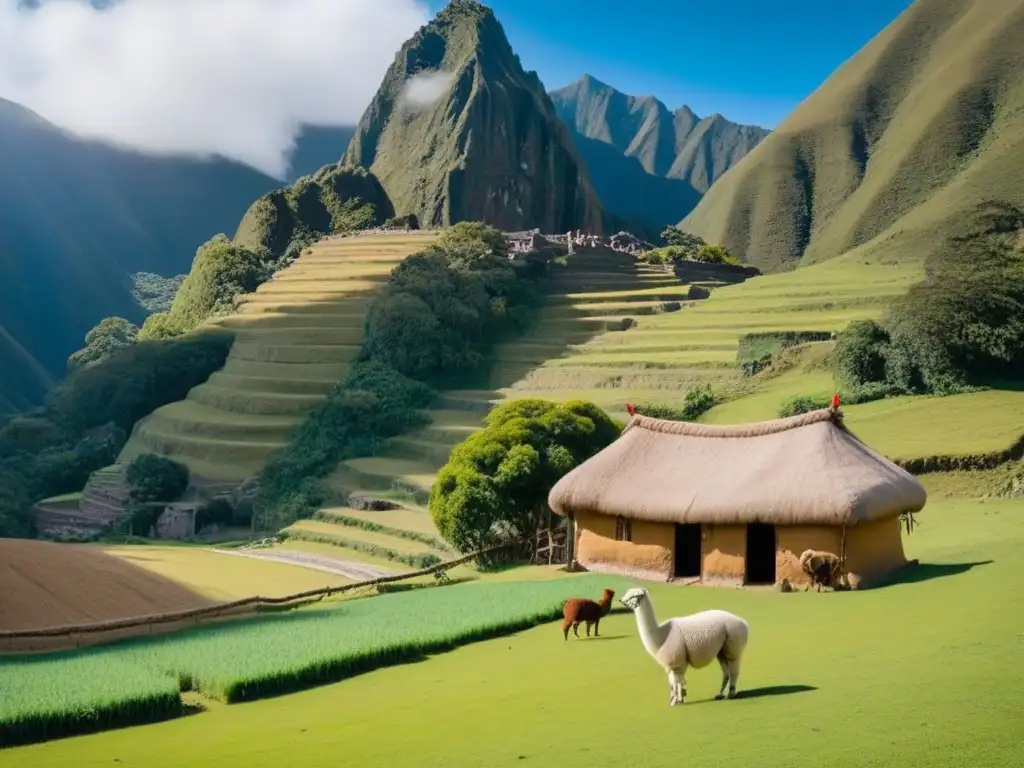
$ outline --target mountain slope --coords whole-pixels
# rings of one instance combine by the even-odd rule
[[[0,380],[0,414],[38,402],[53,378],[62,376],[68,354],[81,346],[85,333],[105,316],[120,315],[139,323],[145,313],[132,296],[131,273],[143,271],[169,276],[187,271],[197,247],[218,231],[233,232],[247,207],[262,194],[281,185],[279,181],[240,164],[222,159],[202,160],[178,157],[154,157],[78,139],[17,104],[0,99],[0,364],[4,373]],[[344,128],[302,136],[296,150],[296,162],[311,166],[325,152],[328,139],[348,140]],[[334,146],[321,165],[336,157],[344,143]]]
[[[942,241],[960,215],[987,198],[1024,203],[1024,23],[1024,0],[919,0],[838,70],[765,140],[718,182],[680,226],[713,242],[721,242],[764,270],[825,260],[862,246],[864,258],[916,258]]]
[[[622,216],[641,217],[660,227],[677,221],[694,207],[712,183],[762,141],[769,132],[759,127],[734,124],[717,114],[702,119],[684,106],[673,112],[653,96],[637,97],[624,94],[587,74],[579,80],[550,94],[559,117],[569,126],[574,142],[585,160],[598,195],[608,209]]]
[[[595,232],[604,230],[603,214],[584,167],[577,157],[571,141],[536,73],[524,71],[493,12],[473,0],[454,0],[401,48],[375,97],[361,119],[344,160],[370,169],[379,179],[393,201],[397,214],[416,213],[423,226],[444,225],[463,220],[483,220],[505,231],[536,227],[548,232],[580,227]],[[403,95],[436,88],[436,100],[417,107]],[[423,77],[409,85],[412,76]]]

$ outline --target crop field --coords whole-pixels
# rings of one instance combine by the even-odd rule
[[[130,561],[108,555],[97,547],[17,539],[0,539],[0,594],[4,595],[0,614],[0,630],[28,630],[121,619],[144,615],[204,607],[212,602],[206,596],[171,578],[138,567]]]
[[[270,455],[284,445],[306,411],[324,397],[358,352],[362,341],[365,309],[394,266],[409,254],[424,247],[435,235],[425,233],[340,238],[323,241],[248,297],[237,313],[210,322],[236,332],[235,342],[224,368],[188,394],[187,399],[165,406],[140,422],[118,460],[123,462],[146,450],[167,455],[187,463],[194,474],[209,480],[239,481],[260,470]]]
[[[556,623],[465,647],[418,664],[401,665],[288,696],[225,707],[163,723],[0,751],[0,767],[83,768],[114,764],[158,768],[201,763],[258,768],[295,764],[317,768],[337,765],[339,753],[352,765],[397,765],[414,755],[418,766],[547,764],[555,753],[566,762],[607,766],[677,766],[682,749],[716,766],[792,766],[822,753],[838,768],[965,766],[1009,768],[1024,761],[1018,717],[1024,703],[1024,675],[1010,660],[1020,651],[1020,609],[1024,595],[1024,500],[979,502],[956,501],[930,504],[904,546],[923,566],[904,583],[864,592],[782,594],[769,590],[693,589],[648,583],[659,619],[713,607],[732,610],[750,621],[751,633],[736,701],[712,702],[719,683],[718,666],[689,671],[687,703],[668,708],[665,676],[643,649],[631,614],[612,614],[601,623],[601,640],[563,640]],[[268,654],[276,667],[302,667],[313,653],[333,654],[344,643],[378,643],[382,632],[399,647],[410,634],[444,643],[452,634],[539,610],[567,595],[594,595],[606,585],[621,593],[623,582],[594,575],[531,583],[473,584],[351,602],[315,618],[267,621],[285,628],[260,642],[235,628],[82,655],[95,660],[116,652],[118,660],[180,671],[187,647],[200,683],[210,674],[213,687],[238,692],[263,689],[231,687],[229,677],[265,675]],[[301,627],[303,642],[280,646],[276,643]],[[362,658],[401,660],[373,646]],[[18,664],[18,685],[27,680],[27,666]],[[565,739],[567,732],[595,737]]]
[[[253,700],[344,679],[372,669],[415,660],[471,642],[530,627],[559,615],[561,603],[579,590],[597,593],[609,579],[587,575],[563,580],[460,585],[352,601],[327,608],[198,629],[181,634],[131,642],[95,650],[38,657],[0,659],[0,744],[50,737],[84,728],[90,723],[113,724],[118,717],[129,722],[167,712],[167,692],[192,689],[211,699],[230,703]]]
[[[105,551],[138,567],[177,583],[214,602],[228,602],[253,596],[280,597],[342,583],[344,579],[293,565],[223,555],[206,548],[195,546],[123,545],[105,547]]]

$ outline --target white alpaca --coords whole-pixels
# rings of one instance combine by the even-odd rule
[[[735,698],[741,659],[748,640],[749,626],[745,620],[726,611],[710,610],[683,617],[672,618],[662,623],[657,622],[647,589],[635,588],[627,591],[620,599],[623,604],[635,612],[640,636],[646,650],[667,671],[670,688],[670,707],[682,702],[686,694],[685,674],[688,667],[703,668],[717,657],[722,671],[722,684],[716,699]]]

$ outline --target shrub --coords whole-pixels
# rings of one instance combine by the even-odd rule
[[[96,364],[107,359],[117,351],[135,343],[140,329],[128,320],[120,317],[109,317],[102,320],[85,335],[85,346],[68,357],[67,368],[69,373],[81,368]]]
[[[458,253],[463,252],[474,253],[481,257],[487,255],[504,257],[507,247],[507,240],[501,232],[495,228],[481,222],[464,221],[456,224],[448,228],[441,234],[436,242],[438,248],[449,253]]]
[[[779,409],[778,414],[778,418],[785,418],[829,407],[830,403],[830,398],[826,396],[810,395],[797,395],[787,400]]]
[[[783,350],[802,344],[826,341],[832,339],[832,333],[827,331],[769,331],[746,334],[741,337],[737,349],[737,363],[741,365],[751,363],[768,361]]]
[[[850,387],[859,387],[865,384],[883,382],[886,378],[886,349],[890,341],[888,332],[872,319],[851,322],[838,338],[833,355],[833,361],[838,380],[844,385]]]
[[[133,296],[140,305],[150,312],[165,312],[169,310],[175,296],[186,276],[184,274],[171,277],[163,277],[157,274],[148,272],[141,272],[131,275],[133,287]]]
[[[191,330],[207,319],[232,310],[236,296],[254,291],[260,284],[269,278],[271,271],[259,255],[236,244],[222,234],[218,234],[197,249],[189,274],[182,283],[167,314],[159,320],[150,320],[144,326],[139,338],[155,338],[150,334],[171,332],[180,334]]]
[[[126,467],[125,480],[131,487],[130,498],[140,503],[159,502],[171,502],[179,498],[186,490],[189,480],[189,470],[184,464],[160,455],[145,453],[134,458]]]
[[[47,397],[46,408],[51,418],[65,430],[73,434],[111,422],[129,433],[137,421],[161,406],[184,398],[191,388],[206,381],[213,372],[222,368],[234,337],[226,332],[202,331],[178,339],[142,342],[119,350],[102,362],[76,371],[56,386]]]
[[[638,261],[654,264],[666,264],[687,261],[703,263],[731,265],[739,265],[740,261],[734,257],[722,246],[704,244],[695,248],[679,245],[670,245],[641,253],[636,257]]]
[[[661,233],[661,240],[668,246],[678,246],[690,251],[694,252],[700,247],[707,244],[703,238],[683,231],[676,227],[671,225],[665,227]]]
[[[428,386],[407,377],[381,363],[371,361],[356,364],[345,379],[307,417],[297,429],[290,443],[270,460],[261,473],[261,490],[269,518],[263,522],[281,526],[310,515],[326,500],[327,494],[318,481],[332,472],[342,460],[374,454],[385,440],[429,421],[419,410],[429,406],[436,395]]]
[[[678,408],[666,405],[644,404],[636,404],[636,412],[649,417],[677,421],[693,421],[712,408],[719,401],[709,385],[701,385],[688,390],[684,396],[682,407]]]
[[[430,494],[429,505],[432,518],[442,537],[460,551],[475,551],[503,541],[516,540],[533,534],[548,519],[547,494],[556,481],[573,468],[615,440],[622,428],[592,403],[577,401],[558,404],[533,398],[502,404],[488,415],[485,428],[475,433],[453,450],[448,463],[440,472]]]
[[[926,278],[890,306],[885,323],[892,343],[887,353],[887,377],[894,383],[908,389],[919,387],[938,394],[951,394],[989,379],[1018,376],[1024,368],[1024,248],[1020,234],[1024,231],[1024,211],[1005,203],[984,203],[960,224],[961,231],[925,260]]]
[[[734,257],[722,245],[710,245],[706,244],[700,246],[693,255],[690,260],[696,261],[702,263],[736,265],[740,264],[739,260]]]

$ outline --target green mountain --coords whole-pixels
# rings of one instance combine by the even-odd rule
[[[84,335],[102,318],[116,314],[140,324],[147,312],[133,295],[133,273],[174,276],[188,271],[197,247],[218,231],[232,233],[253,201],[281,182],[232,160],[151,156],[73,137],[20,105],[0,99],[0,370],[0,415],[38,403],[53,379],[63,376],[67,356],[82,345]],[[352,129],[308,129],[300,138],[292,160],[299,170],[329,163],[347,143]]]
[[[940,246],[963,214],[987,199],[1024,205],[1024,4],[1024,0],[918,0],[812,93],[769,137],[719,180],[680,227],[721,244],[765,270],[825,260],[856,249],[865,259],[917,257]]]
[[[550,94],[558,115],[569,127],[573,140],[586,163],[598,195],[607,209],[621,216],[640,218],[659,228],[676,222],[693,208],[712,184],[765,138],[770,132],[760,127],[735,124],[716,114],[701,119],[685,105],[672,112],[659,100],[652,96],[636,97],[625,94],[589,75],[584,75],[581,79]]]
[[[357,128],[344,162],[369,168],[383,184],[398,214],[415,213],[423,226],[442,225],[463,220],[482,220],[507,231],[536,227],[548,232],[580,227],[597,233],[607,228],[604,215],[587,173],[537,74],[525,71],[491,10],[472,0],[455,0],[403,45]]]

